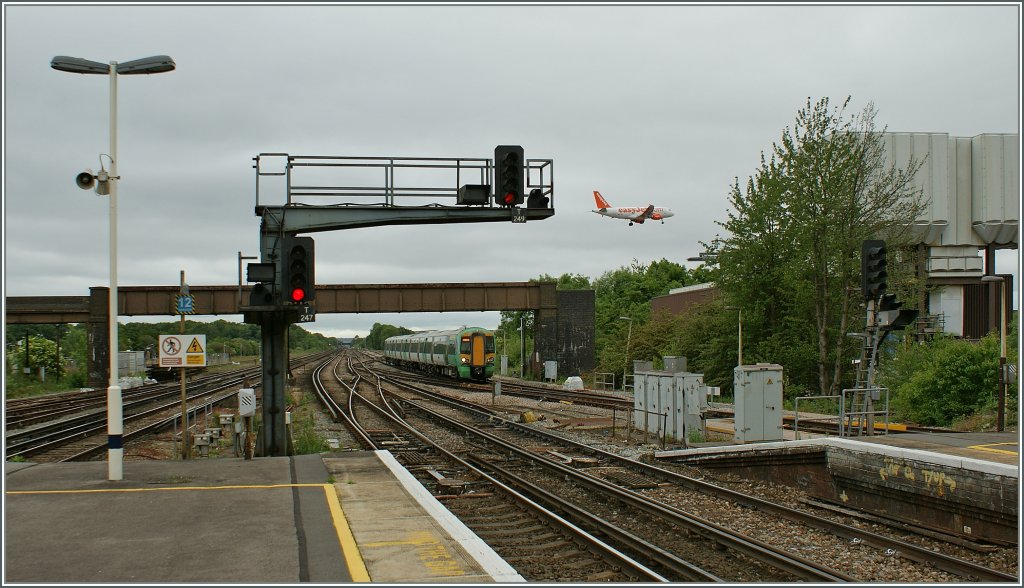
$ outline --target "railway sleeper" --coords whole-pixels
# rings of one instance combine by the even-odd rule
[[[514,512],[499,515],[475,516],[471,513],[467,513],[464,517],[460,516],[460,519],[469,523],[477,522],[481,524],[487,522],[495,523],[504,522],[508,522],[516,520],[521,520],[521,514]]]
[[[616,469],[609,471],[602,471],[598,475],[602,478],[632,490],[653,489],[660,486],[659,482],[651,478],[634,473],[624,469]]]
[[[563,549],[570,546],[575,546],[571,541],[555,536],[555,540],[540,544],[533,547],[538,550],[550,550]]]
[[[516,536],[529,534],[531,535],[542,532],[547,532],[548,528],[544,525],[536,524],[529,526],[522,526],[505,522],[497,523],[488,523],[484,522],[476,526],[475,530],[500,534],[501,535]]]

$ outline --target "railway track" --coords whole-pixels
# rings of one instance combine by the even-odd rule
[[[357,424],[372,447],[380,447],[391,441],[391,450],[403,465],[499,554],[530,581],[562,581],[663,582],[667,579],[607,545],[602,541],[445,449],[409,425],[404,419],[400,410],[387,400],[377,384],[353,375],[350,386],[334,364],[329,372],[346,390],[347,398],[333,398],[328,401],[330,413],[343,412]],[[324,382],[327,370],[321,366],[314,377],[318,391],[330,390],[331,385]],[[359,393],[359,387],[369,388],[369,393]]]
[[[9,413],[20,416],[22,424],[31,419],[34,424],[8,431],[4,439],[7,458],[18,457],[39,462],[59,462],[87,460],[106,452],[108,442],[106,404],[106,395],[104,390],[101,401],[90,393],[69,393],[64,403],[61,395],[51,395],[41,402],[14,403],[5,407],[5,419]],[[143,387],[123,396],[123,441],[126,445],[172,426],[181,420],[180,386],[156,385]],[[259,378],[259,370],[248,368],[196,379],[186,386],[187,409],[190,419],[200,412],[234,398],[241,383]],[[294,366],[317,359],[317,355],[294,359]]]
[[[552,486],[552,479],[572,478],[578,473],[569,468],[546,475],[547,480],[528,479],[538,470],[533,451],[499,441],[479,428],[458,424],[453,420],[445,423],[447,427],[464,427],[456,433],[455,451],[468,454],[467,460],[538,500],[552,505],[553,510],[602,537],[619,537],[611,541],[615,549],[626,552],[675,581],[739,581],[813,579],[817,581],[848,581],[849,576],[797,558],[725,530],[696,521],[682,513],[655,506],[655,512],[644,513],[649,517],[641,524],[636,524],[636,516],[653,504],[642,498],[629,496],[618,488],[597,482],[598,487],[588,487],[589,500],[580,498],[572,487],[581,481],[577,479]],[[404,400],[409,418],[420,419],[429,411],[433,421],[448,419],[416,403]],[[679,533],[667,533],[678,544],[666,549],[664,545],[666,535],[652,536],[651,529],[671,529],[681,525],[690,530]],[[608,505],[596,512],[593,493],[609,492]],[[510,454],[516,454],[513,463],[524,462],[529,472],[512,472],[513,466],[506,463]],[[475,448],[459,442],[469,436],[484,441],[483,447]],[[628,515],[616,514],[622,500],[627,502]],[[744,558],[746,564],[737,568],[736,557]],[[713,548],[715,544],[732,546],[729,550]],[[577,495],[576,501],[567,501],[563,497]],[[716,538],[713,542],[703,533],[709,533]],[[679,548],[683,542],[689,543],[689,548]],[[580,506],[579,502],[587,502],[587,508]],[[680,557],[680,551],[689,557]]]
[[[567,390],[540,384],[532,384],[523,382],[502,381],[502,393],[510,394],[542,401],[562,402],[625,412],[634,409],[634,403],[631,398],[594,391]],[[444,378],[412,372],[393,367],[392,373],[400,374],[403,381],[444,387],[472,392],[492,392],[494,383],[482,383]],[[501,380],[496,376],[495,381]]]
[[[666,502],[679,502],[678,494],[684,491],[693,496],[684,500],[688,504],[694,503],[699,496],[709,497],[716,496],[715,503],[724,501],[743,506],[736,510],[759,513],[762,522],[735,523],[769,528],[762,520],[766,518],[806,527],[808,538],[825,533],[834,551],[865,550],[866,558],[877,560],[876,564],[860,567],[870,575],[874,565],[880,569],[893,567],[887,563],[894,557],[909,564],[941,570],[948,575],[941,581],[953,581],[958,578],[973,581],[1016,581],[1016,576],[976,563],[938,552],[934,546],[925,547],[842,523],[740,494],[675,472],[598,450],[528,426],[501,419],[484,407],[476,406],[473,410],[477,411],[470,420],[488,423],[488,431],[504,437],[504,431],[516,431],[516,436],[530,435],[552,445],[547,448],[538,447],[536,443],[530,448],[534,453],[546,451],[553,461],[577,461],[576,465],[585,464],[590,476],[620,478],[624,484],[638,486],[638,493],[662,496]],[[424,397],[435,393],[406,385],[405,389]],[[811,553],[819,549],[819,540],[815,538],[811,544],[801,548]],[[446,402],[461,406],[460,410],[467,410],[465,401],[448,398]],[[409,407],[408,412],[413,416],[418,408]],[[644,479],[648,480],[648,488],[642,488]],[[571,475],[568,470],[560,473]]]

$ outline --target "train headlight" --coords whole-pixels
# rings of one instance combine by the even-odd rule
[[[466,357],[462,357],[461,359],[461,363],[464,364],[464,365],[469,363],[469,359]]]

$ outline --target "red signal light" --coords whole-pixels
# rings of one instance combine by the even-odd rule
[[[515,194],[513,192],[509,192],[505,194],[504,199],[506,205],[510,205],[514,203],[515,198]]]
[[[305,291],[301,288],[293,288],[291,291],[291,300],[294,302],[299,302],[303,300],[305,296]]]

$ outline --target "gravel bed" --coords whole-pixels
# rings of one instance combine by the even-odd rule
[[[644,492],[665,503],[834,568],[869,582],[922,582],[949,583],[962,582],[962,578],[907,559],[887,555],[884,551],[862,544],[852,543],[822,531],[816,530],[746,508],[733,506],[723,507],[722,501],[674,486]],[[486,393],[469,393],[443,389],[443,394],[454,394],[492,408],[510,420],[516,420],[527,411],[541,419],[529,425],[552,432],[562,437],[634,459],[647,461],[661,446],[622,439],[622,431],[613,439],[608,430],[567,430],[560,424],[573,418],[609,416],[610,412],[603,409],[505,396],[494,397]],[[893,529],[886,526],[809,508],[800,501],[808,496],[799,489],[717,473],[713,482],[745,494],[843,522],[850,526],[922,545],[927,548],[1011,574],[1018,574],[1018,549],[1000,549],[987,554]],[[681,473],[693,476],[695,468],[684,466]],[[697,475],[711,481],[702,471]]]

